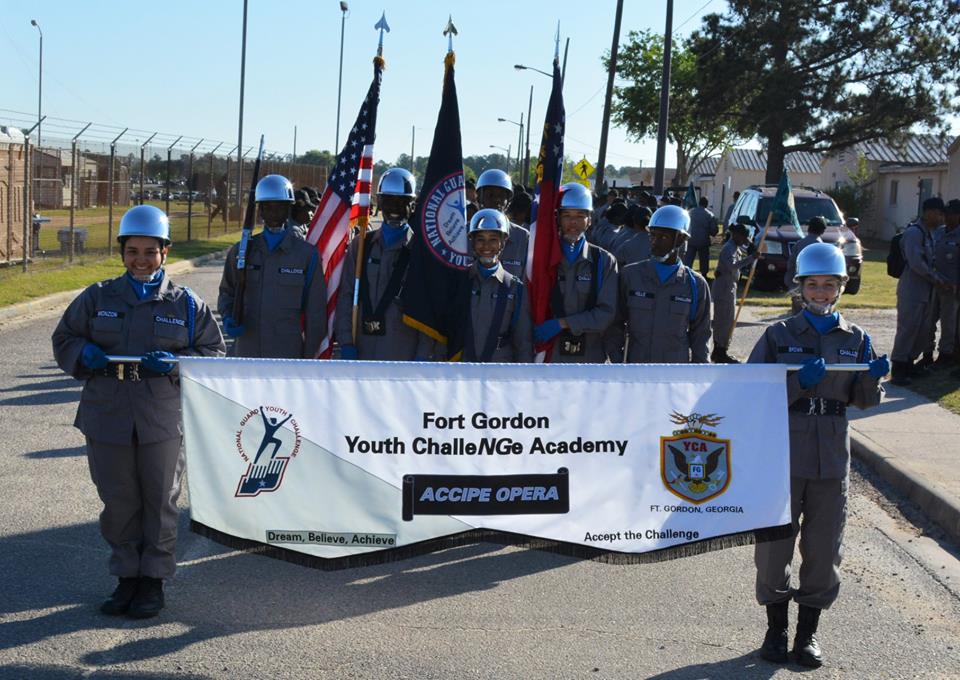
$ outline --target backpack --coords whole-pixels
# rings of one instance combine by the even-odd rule
[[[901,244],[903,236],[907,229],[916,225],[910,224],[904,230],[894,235],[890,242],[889,249],[886,259],[887,274],[894,278],[899,279],[903,273],[906,267],[906,261],[903,254]]]

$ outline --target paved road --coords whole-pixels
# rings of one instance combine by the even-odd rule
[[[46,318],[0,332],[0,487],[0,655],[0,678],[232,678],[771,678],[802,672],[798,666],[774,667],[754,656],[765,627],[763,612],[753,601],[752,548],[744,547],[653,565],[614,566],[484,543],[381,566],[327,573],[222,548],[186,530],[187,514],[182,517],[178,576],[168,588],[168,608],[154,624],[102,617],[95,607],[114,584],[106,572],[107,552],[95,526],[99,503],[88,474],[80,434],[71,426],[79,385],[59,372],[51,359],[49,337],[56,320]],[[940,545],[910,523],[864,479],[856,475],[851,498],[841,599],[823,618],[821,636],[829,659],[817,678],[960,678],[960,562],[950,546]],[[213,299],[220,271],[215,264],[179,278],[208,299]],[[738,329],[738,341],[751,345],[760,327]]]

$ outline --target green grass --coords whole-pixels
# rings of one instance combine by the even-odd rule
[[[73,265],[69,264],[66,257],[60,256],[58,247],[55,254],[33,259],[29,265],[29,271],[24,274],[19,263],[0,269],[0,307],[26,301],[59,292],[78,289],[100,280],[118,276],[124,269],[117,250],[110,257],[105,248],[88,250],[82,254],[76,254]],[[171,228],[174,242],[168,259],[170,263],[199,256],[224,249],[239,239],[239,231],[232,225],[233,230],[224,235],[222,222],[215,221],[211,239],[186,241],[186,215],[179,216],[174,212]],[[193,224],[193,236],[206,236],[206,216],[202,220],[202,225],[194,213]],[[91,230],[102,230],[104,244],[106,240],[106,221],[101,225],[94,225]],[[120,216],[115,211],[115,230]]]
[[[935,368],[929,375],[919,378],[913,378],[910,389],[936,402],[941,406],[954,413],[960,415],[960,377],[952,377],[951,373],[959,368],[955,366],[949,369]]]

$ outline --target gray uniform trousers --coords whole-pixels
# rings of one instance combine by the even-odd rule
[[[284,237],[275,250],[270,251],[262,235],[258,233],[249,239],[246,260],[246,285],[244,290],[243,333],[231,348],[231,355],[243,357],[313,359],[327,333],[327,291],[318,251],[304,240],[296,228],[288,228]],[[220,284],[217,307],[222,317],[233,316],[234,301],[238,291],[240,276],[237,266],[238,243],[228,251]]]
[[[383,317],[383,335],[364,333],[364,321],[372,321],[366,317],[361,298],[357,331],[357,338],[352,337],[352,310],[356,271],[355,264],[359,250],[360,238],[355,238],[351,243],[343,263],[335,320],[335,336],[340,345],[355,345],[360,360],[407,361],[417,359],[426,360],[432,358],[434,343],[432,339],[403,322],[402,287],[387,305]],[[404,238],[385,249],[380,229],[369,233],[368,242],[365,248],[363,274],[366,280],[372,307],[375,311],[386,291],[398,258],[414,236],[412,230],[408,230]]]
[[[475,361],[480,361],[484,346],[492,328],[498,299],[505,289],[508,297],[503,315],[497,333],[496,348],[488,362],[495,363],[531,363],[534,357],[532,324],[527,291],[519,279],[513,276],[500,265],[495,272],[485,278],[480,276],[476,261],[469,270],[471,287],[470,308],[472,334],[465,337],[465,343],[473,343],[476,356]]]
[[[728,349],[733,329],[735,316],[737,285],[742,267],[749,266],[755,260],[755,255],[747,256],[730,238],[724,245],[719,253],[714,280],[711,286],[713,309],[712,326],[714,347]]]
[[[654,260],[645,260],[622,268],[619,273],[620,292],[619,319],[624,319],[628,340],[621,339],[607,343],[613,363],[623,362],[623,346],[627,344],[626,363],[708,363],[708,346],[711,334],[710,317],[711,299],[709,287],[702,275],[683,265],[665,282],[661,283]],[[615,321],[614,331],[623,334],[623,326]]]
[[[958,327],[958,317],[960,317],[960,295],[956,291],[950,292],[938,289],[934,293],[936,313],[935,318],[939,318],[940,330],[939,353],[944,354],[955,354],[960,347],[958,343],[960,331]],[[949,283],[956,286],[960,283],[960,228],[955,228],[948,232],[942,226],[936,235],[934,250],[934,269]],[[930,331],[936,330],[931,326]]]
[[[794,599],[801,605],[827,609],[839,594],[843,534],[846,516],[850,455],[847,417],[838,415],[812,415],[790,410],[791,520],[794,534],[792,538],[758,544],[755,549],[755,563],[757,568],[756,597],[761,606]],[[864,363],[876,357],[875,352],[866,353],[865,332],[841,317],[838,326],[821,336],[802,313],[768,327],[749,357],[749,363],[802,363],[810,358],[821,357],[828,363]],[[877,405],[883,392],[878,380],[867,373],[828,372],[821,382],[808,389],[801,387],[796,373],[787,374],[787,402],[793,404],[812,397],[836,400],[862,409]],[[802,561],[797,589],[791,587],[792,561],[798,533]]]
[[[522,281],[526,279],[525,271],[528,252],[530,233],[526,228],[511,222],[509,236],[500,256],[500,263],[509,273]]]
[[[911,363],[923,352],[929,340],[932,317],[933,283],[940,279],[933,269],[933,239],[929,231],[921,225],[911,224],[905,229],[900,245],[907,265],[897,283],[897,325],[893,348],[891,352],[891,361]]]
[[[557,337],[551,357],[551,363],[605,363],[606,357],[603,341],[603,335],[615,318],[618,296],[618,273],[616,261],[611,254],[595,245],[584,243],[581,254],[571,263],[562,257],[557,270],[557,287],[563,302],[563,309],[558,318],[566,319],[570,331],[562,331]],[[564,349],[569,345],[563,341],[568,336],[572,336],[572,347],[582,343],[582,352],[572,354]],[[596,286],[596,305],[587,307],[592,286]],[[598,265],[594,266],[592,259],[594,251],[599,251]]]
[[[188,303],[188,292],[164,277],[154,295],[139,301],[125,276],[91,286],[69,305],[52,336],[54,354],[60,368],[85,383],[74,424],[86,435],[89,469],[104,507],[100,517],[100,531],[111,548],[110,573],[122,577],[145,576],[166,579],[174,574],[180,477],[182,472],[179,379],[174,375],[150,376],[139,380],[121,379],[92,372],[81,364],[82,349],[89,341],[112,355],[141,356],[151,350],[164,350],[179,355],[218,356],[225,352],[222,335],[210,309],[196,297]]]

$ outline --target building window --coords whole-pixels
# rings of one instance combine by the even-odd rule
[[[890,187],[890,205],[897,205],[898,185],[899,184],[898,180],[891,180]]]

